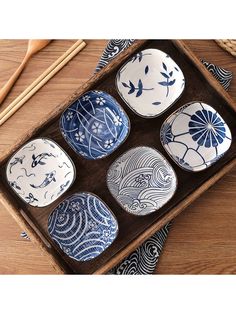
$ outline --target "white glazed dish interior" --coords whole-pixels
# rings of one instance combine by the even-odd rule
[[[123,209],[129,213],[139,216],[143,216],[156,211],[165,205],[173,196],[177,188],[177,177],[172,167],[162,154],[154,148],[143,146],[131,148],[113,162],[109,168],[107,174],[107,185],[110,192]]]
[[[166,151],[179,167],[185,170],[197,172],[205,169],[212,165],[226,153],[230,147],[232,140],[232,136],[229,127],[223,119],[215,109],[209,105],[199,101],[193,101],[183,106],[171,114],[164,122],[161,127],[160,136],[161,143]]]
[[[126,62],[119,70],[116,76],[116,86],[119,94],[128,106],[137,114],[143,117],[149,118],[153,118],[160,115],[165,111],[179,99],[185,87],[185,79],[182,71],[172,58],[169,55],[162,51],[157,49],[147,49],[138,53],[131,59]]]
[[[6,168],[6,172],[7,182],[16,194],[25,202],[35,207],[43,207],[52,203],[62,195],[73,184],[76,174],[76,170],[74,164],[71,159],[57,143],[47,138],[38,138],[27,143],[18,150],[11,158],[8,162]]]

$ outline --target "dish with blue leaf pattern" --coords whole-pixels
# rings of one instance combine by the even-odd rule
[[[96,159],[103,158],[109,155],[123,143],[129,134],[130,126],[130,122],[126,113],[114,98],[106,92],[100,91],[89,91],[84,94],[67,108],[62,115],[60,121],[60,129],[63,136],[67,142],[75,151],[77,153],[87,159]]]
[[[95,258],[108,248],[113,242],[117,236],[118,232],[118,224],[114,215],[104,202],[94,194],[86,192],[83,192],[74,194],[67,198],[56,207],[50,215],[48,221],[48,231],[51,237],[68,256],[77,261],[88,261]]]
[[[118,72],[116,78],[116,84],[119,95],[134,112],[142,117],[151,118],[157,117],[175,103],[181,95],[185,86],[185,78],[181,69],[169,55],[162,51],[157,49],[146,49],[138,53],[122,66]]]
[[[166,151],[181,168],[191,171],[200,171],[206,169],[222,157],[230,147],[232,140],[232,136],[229,127],[217,111],[209,105],[202,102],[194,101],[183,106],[170,115],[162,125],[160,133],[161,142]]]

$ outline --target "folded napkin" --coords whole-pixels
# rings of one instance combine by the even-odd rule
[[[169,231],[171,225],[171,221],[147,240],[124,260],[110,271],[109,274],[115,274],[119,275],[130,274],[138,275],[145,274],[152,274],[155,269]],[[96,68],[95,72],[98,72],[120,53],[129,47],[135,41],[131,39],[124,39],[120,40],[114,39],[109,41],[104,51]],[[232,79],[232,72],[224,69],[204,60],[200,60],[205,66],[221,84],[227,91],[229,86]],[[21,236],[26,239],[30,240],[26,233],[22,231]]]

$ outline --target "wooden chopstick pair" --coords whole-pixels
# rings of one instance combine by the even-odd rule
[[[83,40],[79,40],[73,45],[60,57],[46,70],[27,88],[6,108],[0,113],[0,126],[12,116],[16,111],[22,107],[24,103],[28,100],[43,86],[59,71],[80,51],[87,45]]]

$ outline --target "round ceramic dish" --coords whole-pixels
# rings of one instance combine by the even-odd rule
[[[184,105],[173,113],[166,119],[161,128],[160,135],[161,142],[163,146],[172,159],[183,169],[191,171],[200,171],[205,169],[214,163],[226,153],[230,146],[232,141],[232,138],[230,130],[227,124],[215,109],[207,104],[197,101]]]
[[[112,96],[102,91],[90,91],[84,94],[66,109],[62,115],[60,121],[60,129],[63,136],[67,142],[75,151],[77,153],[87,159],[97,159],[105,157],[109,155],[123,143],[129,134],[130,126],[130,122],[128,117],[122,108]]]
[[[140,216],[146,215],[158,210],[168,202],[173,196],[177,187],[177,178],[173,169],[166,159],[154,148],[142,146],[140,147],[132,148],[115,160],[109,168],[107,175],[107,185],[109,190],[118,203],[129,213]]]
[[[110,246],[117,236],[118,232],[118,224],[114,215],[104,202],[94,194],[85,192],[81,192],[72,195],[59,204],[53,211],[49,217],[48,222],[48,230],[51,237],[68,256],[78,261],[87,261],[93,259],[99,255]]]
[[[116,76],[116,84],[119,94],[129,107],[137,114],[143,117],[152,118],[158,116],[174,104],[181,95],[185,86],[185,79],[182,71],[172,58],[163,51],[156,49],[147,49],[138,53],[121,67]]]
[[[49,205],[61,196],[72,184],[75,178],[76,174],[75,166],[70,158],[59,145],[50,139],[44,138],[38,138],[27,143],[14,154],[9,161],[6,168],[6,175],[8,183],[15,193],[25,202],[36,207],[43,207]]]

